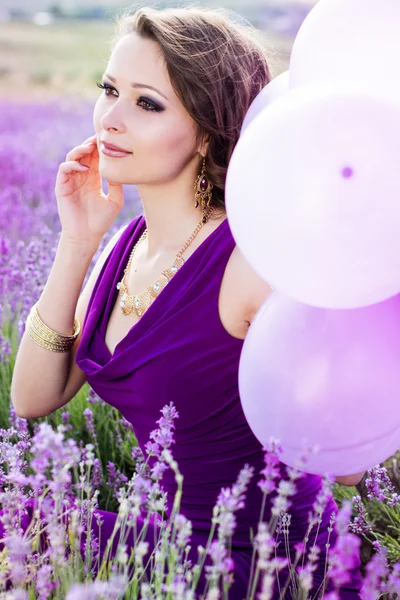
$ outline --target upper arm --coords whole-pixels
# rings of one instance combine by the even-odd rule
[[[244,257],[237,246],[234,251],[236,254],[235,260],[236,264],[236,272],[240,281],[241,281],[243,311],[246,320],[250,325],[255,315],[261,306],[266,300],[272,290],[271,286],[260,277],[254,270]]]
[[[111,251],[127,226],[123,225],[111,239],[105,247],[95,264],[84,288],[78,300],[76,311],[76,316],[81,325],[81,330],[77,338],[71,351],[70,360],[70,367],[68,377],[62,398],[62,406],[68,403],[79,391],[86,381],[86,374],[80,369],[76,363],[76,356],[82,335],[82,331],[87,309],[92,292],[98,277],[105,262]]]

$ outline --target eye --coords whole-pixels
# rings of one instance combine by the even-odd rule
[[[160,112],[164,110],[165,109],[147,98],[142,97],[138,100],[137,105],[147,112]]]
[[[104,90],[105,95],[107,96],[116,95],[111,92],[116,92],[117,94],[117,90],[111,86],[105,83],[96,83],[97,87],[103,90]]]

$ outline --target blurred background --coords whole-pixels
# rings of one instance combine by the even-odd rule
[[[129,2],[116,0],[0,0],[0,96],[9,99],[43,99],[61,95],[77,96],[90,99],[99,95],[95,84],[100,78],[108,57],[115,13],[131,6]],[[287,68],[290,53],[294,38],[305,17],[314,4],[314,0],[214,0],[200,2],[207,6],[222,6],[235,11],[266,33],[266,40],[271,52],[271,68],[275,76]],[[149,1],[140,4],[159,7],[184,5],[190,2],[169,2],[165,0],[156,2]]]

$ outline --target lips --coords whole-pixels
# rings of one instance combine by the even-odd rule
[[[104,155],[116,158],[119,158],[126,157],[132,154],[132,152],[127,151],[120,147],[110,143],[102,141],[102,146],[101,151]]]
[[[113,144],[102,141],[102,145],[103,144],[105,148],[119,152],[132,153],[120,147]]]

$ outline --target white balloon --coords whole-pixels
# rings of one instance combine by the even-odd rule
[[[400,137],[400,109],[396,104],[346,88],[322,85],[300,87],[290,91],[258,116],[239,139],[229,165],[226,186],[226,202],[228,219],[237,244],[250,264],[272,286],[294,300],[315,306],[330,308],[355,308],[379,302],[400,292],[400,179],[399,175]]]
[[[239,366],[239,388],[242,407],[250,428],[262,444],[266,446],[271,437],[279,439],[283,449],[281,461],[294,467],[305,446],[319,446],[319,452],[309,457],[304,470],[311,473],[342,475],[349,475],[367,470],[392,456],[400,447],[400,370],[398,366],[400,359],[400,295],[381,303],[355,310],[333,310],[321,309],[295,302],[275,292],[271,294],[254,319],[245,340]]]
[[[265,86],[252,102],[248,110],[242,125],[241,134],[255,118],[262,111],[273,102],[289,91],[289,72],[285,71],[270,81],[267,86]]]
[[[400,53],[400,0],[323,0],[319,0],[304,21],[298,33],[293,46],[290,63],[290,87],[321,82],[352,83],[391,97],[396,96],[399,100],[400,92],[400,78],[398,74],[398,64]]]

